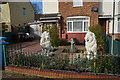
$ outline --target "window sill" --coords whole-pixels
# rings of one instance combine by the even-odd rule
[[[87,31],[82,31],[84,32],[66,32],[69,33],[87,33]]]
[[[84,5],[80,5],[78,6],[73,6],[73,8],[82,7]]]

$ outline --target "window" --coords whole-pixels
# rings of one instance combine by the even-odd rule
[[[1,11],[1,5],[0,7],[0,13]]]
[[[22,13],[23,16],[26,16],[26,8],[23,8]]]
[[[83,6],[83,0],[73,0],[73,7],[76,7]]]
[[[68,17],[67,20],[67,30],[68,34],[70,32],[84,32],[88,31],[89,21],[89,17],[84,16],[80,16],[78,17]]]
[[[118,31],[120,34],[120,18],[118,18]]]

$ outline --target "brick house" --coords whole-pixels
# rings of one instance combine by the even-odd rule
[[[88,31],[88,27],[94,25],[94,24],[98,24],[98,2],[84,2],[84,0],[74,0],[70,2],[63,2],[59,0],[60,1],[59,4],[59,12],[62,16],[62,27],[61,25],[62,31],[61,30],[62,36],[62,38],[69,40],[68,41],[72,38],[76,38],[80,43],[83,43],[84,42],[84,38],[87,31]],[[95,11],[91,10],[94,8],[97,10]]]

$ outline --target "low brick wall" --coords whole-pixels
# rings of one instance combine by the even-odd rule
[[[6,66],[5,69],[5,71],[19,73],[29,75],[42,77],[49,78],[68,78],[77,79],[75,78],[84,79],[82,78],[87,79],[98,79],[103,80],[101,79],[106,80],[106,79],[109,80],[107,79],[112,80],[120,80],[120,76],[116,76],[106,75],[96,75],[92,73],[80,73],[76,72],[62,71],[52,70],[40,69],[36,69],[30,68],[32,69],[28,68],[19,67],[11,66]]]

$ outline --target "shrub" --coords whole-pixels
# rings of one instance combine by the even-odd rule
[[[59,39],[59,31],[56,25],[52,25],[52,26],[49,31],[50,33],[51,40],[50,40],[53,46],[54,47],[58,47],[60,42]]]
[[[98,25],[96,25],[89,27],[89,30],[94,33],[96,37],[97,43],[98,54],[102,54],[104,51],[105,54],[105,33],[103,27],[97,24]],[[101,52],[102,50],[102,53]]]
[[[120,62],[120,57],[118,56],[114,56],[110,55],[108,56],[104,55],[106,56],[98,56],[95,60],[96,64],[95,68],[94,68],[96,73],[107,73],[116,74],[120,74],[120,64],[119,66]]]
[[[65,39],[60,39],[60,46],[67,46],[68,44],[67,40]]]
[[[2,24],[2,30],[0,27],[0,31],[4,32],[8,30],[8,25]]]

